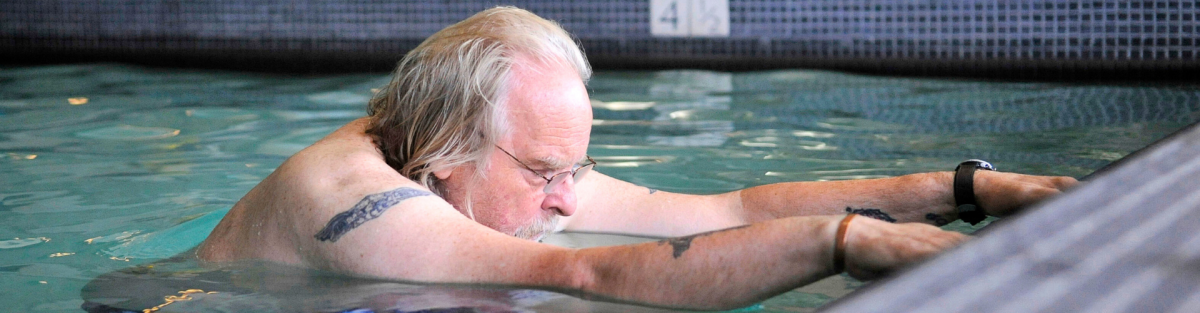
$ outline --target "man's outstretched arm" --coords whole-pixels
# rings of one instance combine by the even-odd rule
[[[590,174],[575,188],[579,194],[579,210],[567,221],[566,229],[571,231],[606,232],[667,236],[677,236],[786,217],[855,213],[897,223],[914,222],[941,225],[957,219],[952,186],[953,172],[933,172],[887,178],[822,182],[795,182],[764,185],[717,195],[688,195],[658,191],[624,182],[598,173]],[[978,170],[973,178],[977,200],[989,215],[1002,216],[1008,215],[1023,207],[1057,194],[1076,183],[1074,178],[1026,175]]]
[[[727,309],[744,306],[816,281],[834,274],[832,258],[837,225],[843,216],[816,216],[778,219],[714,232],[704,233],[639,245],[579,250],[592,274],[591,284],[580,288],[586,292],[646,303],[662,303],[668,306],[695,309]],[[892,224],[866,218],[856,218],[851,221],[847,235],[846,271],[856,278],[869,279],[927,258],[964,241],[966,237],[958,233],[944,231],[925,224]]]
[[[468,219],[435,196],[412,196],[413,192],[394,192],[398,197],[365,197],[364,201],[388,202],[387,206],[363,205],[384,211],[352,218],[340,215],[327,217],[329,222],[306,225],[308,235],[297,238],[304,241],[305,262],[314,267],[359,275],[425,282],[477,283],[525,286],[555,289],[593,297],[667,307],[697,309],[728,309],[750,304],[833,274],[832,257],[836,232],[841,216],[801,217],[778,219],[737,228],[640,244],[575,250],[522,240],[494,231]],[[919,224],[896,225],[857,217],[851,222],[847,238],[847,271],[864,278],[902,266],[927,257],[961,241],[962,235]],[[326,231],[328,226],[336,224],[337,231]]]
[[[858,213],[891,222],[919,222],[940,225],[957,219],[953,186],[954,172],[933,172],[878,179],[820,182],[797,182],[766,185],[739,191],[742,204],[741,210],[748,222],[797,215],[850,213]],[[1057,194],[1077,183],[1073,178],[1027,175],[988,171],[977,171],[974,178],[975,193],[980,206],[993,216],[1008,216],[1021,208]]]

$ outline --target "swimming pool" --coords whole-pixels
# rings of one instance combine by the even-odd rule
[[[227,72],[157,69],[103,64],[0,69],[0,286],[0,303],[6,310],[38,312],[79,311],[83,287],[98,276],[135,265],[146,265],[186,251],[202,240],[230,206],[288,156],[363,113],[365,100],[388,79],[384,74],[303,77]],[[965,158],[985,158],[1006,171],[1080,177],[1200,117],[1200,89],[1195,85],[1029,83],[875,77],[821,71],[783,70],[732,74],[706,71],[598,72],[590,86],[596,118],[590,150],[604,173],[648,187],[679,192],[713,193],[780,181],[870,178],[949,169]],[[138,295],[141,301],[175,311],[325,311],[370,305],[398,305],[405,308],[470,307],[512,311],[647,310],[636,307],[579,300],[556,293],[466,286],[423,286],[349,279],[252,262],[214,272],[184,260],[140,268],[121,287],[89,292],[89,301],[119,303],[113,295]],[[770,299],[751,309],[772,312],[809,311],[862,285],[858,281],[837,277]],[[549,238],[552,243],[576,247],[651,240],[632,237],[574,234]],[[971,232],[967,225],[957,222],[946,227]],[[187,289],[204,290],[183,295]]]

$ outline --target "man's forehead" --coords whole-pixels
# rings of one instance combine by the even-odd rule
[[[513,152],[531,167],[538,169],[556,169],[567,168],[579,162],[579,160],[584,159],[588,143],[587,132],[572,131],[559,129],[540,129],[533,126],[512,132],[511,145],[520,151]],[[570,135],[564,133],[576,133]]]
[[[513,127],[510,141],[512,146],[520,151],[513,152],[530,166],[536,169],[558,169],[567,168],[575,164],[580,160],[585,158],[590,132],[590,124],[585,126],[563,127],[559,125],[547,125],[551,124],[560,124],[564,121],[548,123],[541,121]],[[514,124],[521,123],[514,120]]]
[[[508,110],[512,144],[518,151],[513,151],[531,166],[543,169],[558,169],[570,167],[583,157],[586,151],[592,123],[591,106],[581,79],[571,68],[553,64],[523,64],[519,62],[513,66],[512,87],[507,97],[506,106]]]

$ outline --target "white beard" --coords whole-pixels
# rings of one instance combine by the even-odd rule
[[[515,237],[540,242],[546,237],[557,229],[557,225],[559,221],[559,215],[550,215],[550,216],[533,220],[529,225],[518,228],[514,234]]]

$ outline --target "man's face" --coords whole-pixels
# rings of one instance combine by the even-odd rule
[[[447,199],[466,215],[466,192],[470,192],[473,216],[477,222],[504,233],[536,240],[555,230],[558,217],[574,214],[576,207],[575,183],[568,178],[547,193],[542,190],[548,184],[543,178],[571,170],[573,166],[585,158],[592,121],[591,106],[585,87],[578,75],[571,67],[558,64],[545,64],[526,58],[518,58],[513,70],[506,102],[511,132],[509,138],[502,138],[492,152],[483,178],[473,180],[474,166],[463,166],[455,169],[449,179],[444,180],[447,188]],[[501,148],[511,153],[512,157],[499,150]]]

